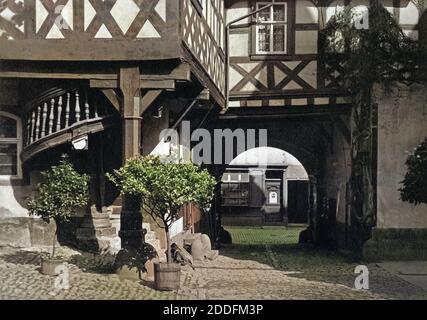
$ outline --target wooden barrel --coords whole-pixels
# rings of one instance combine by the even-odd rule
[[[41,273],[45,275],[56,276],[59,274],[57,267],[61,266],[64,262],[63,260],[57,259],[50,259],[42,258],[41,261],[41,270],[40,268]]]
[[[154,263],[154,270],[155,286],[157,290],[170,291],[179,289],[180,285],[180,281],[181,269],[180,265],[176,264],[160,263]]]

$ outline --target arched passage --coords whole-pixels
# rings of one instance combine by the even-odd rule
[[[231,161],[224,173],[221,180],[221,193],[222,223],[226,225],[261,225],[275,223],[308,223],[310,202],[309,198],[309,175],[300,161],[291,154],[281,149],[270,147],[260,147],[248,150],[240,154]]]

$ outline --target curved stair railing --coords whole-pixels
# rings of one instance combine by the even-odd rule
[[[90,97],[88,91],[83,89],[52,89],[44,94],[39,98],[28,103],[25,108],[25,115],[26,123],[24,131],[24,147],[21,156],[24,163],[37,154],[45,150],[70,141],[79,136],[98,132],[106,129],[114,124],[113,119],[114,115],[108,112],[108,108],[104,107],[100,108],[96,100]]]

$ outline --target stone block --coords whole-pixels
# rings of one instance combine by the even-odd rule
[[[56,230],[57,227],[55,221],[53,220],[49,223],[47,223],[41,219],[29,219],[29,226],[31,241],[31,246],[50,246],[52,245]]]
[[[427,260],[427,229],[384,229],[377,228],[373,229],[372,238],[365,243],[363,251],[363,258],[368,261],[376,261],[374,262],[393,260]]]
[[[31,247],[31,237],[28,218],[7,218],[5,219],[0,219],[0,246],[7,246],[16,247],[20,248]]]

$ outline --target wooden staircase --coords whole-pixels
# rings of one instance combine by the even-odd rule
[[[25,111],[24,146],[22,154],[22,159],[24,163],[36,155],[46,150],[71,141],[82,136],[102,131],[114,124],[114,117],[112,112],[104,105],[100,105],[97,99],[93,95],[94,91],[86,89],[59,89],[55,88],[44,93],[38,98],[28,103],[25,107]]]

